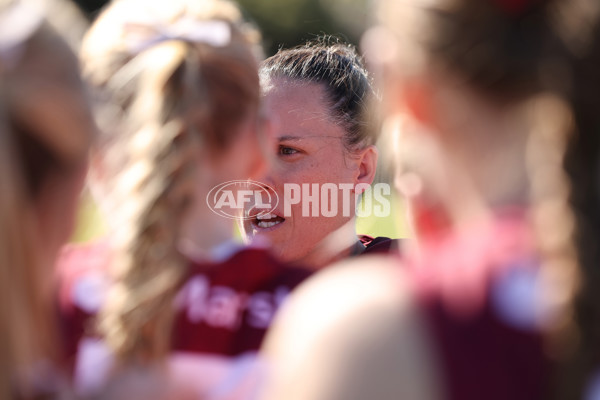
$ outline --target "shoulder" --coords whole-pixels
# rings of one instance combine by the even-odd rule
[[[293,298],[293,304],[301,305],[305,308],[322,300],[328,300],[325,306],[319,309],[324,312],[330,309],[339,311],[340,307],[348,309],[357,304],[363,304],[367,301],[394,301],[407,301],[407,288],[404,276],[398,264],[393,260],[383,256],[370,256],[349,260],[333,265],[321,271],[304,284],[300,286]]]
[[[350,324],[362,324],[362,318],[376,319],[391,311],[396,314],[408,306],[410,302],[409,289],[399,268],[388,260],[379,257],[369,256],[331,266],[317,274],[298,287],[288,300],[280,317],[276,322],[276,326],[269,344],[275,346],[286,345],[278,341],[297,341],[307,346],[314,345],[307,338],[307,333],[313,340],[320,340],[317,335],[335,335]],[[298,351],[303,352],[299,346]]]
[[[267,390],[269,399],[284,398],[313,399],[325,395],[332,399],[389,398],[434,399],[437,386],[431,381],[433,375],[425,372],[432,369],[425,332],[412,298],[410,286],[397,262],[387,258],[370,256],[359,258],[331,267],[319,273],[299,287],[284,306],[267,338],[265,346],[265,354],[273,364],[274,376]],[[407,372],[390,378],[389,371],[400,370]],[[342,380],[345,385],[335,385]]]

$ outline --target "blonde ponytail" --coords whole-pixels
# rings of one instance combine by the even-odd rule
[[[193,164],[200,151],[200,134],[194,130],[198,123],[189,123],[201,116],[202,88],[198,75],[199,63],[197,54],[190,46],[180,41],[169,41],[146,51],[134,60],[144,70],[139,73],[127,128],[132,131],[120,144],[130,156],[124,171],[118,175],[112,195],[115,213],[111,215],[123,227],[117,231],[114,242],[117,252],[113,264],[114,285],[100,319],[100,327],[109,345],[121,360],[162,359],[168,350],[172,311],[173,296],[186,272],[186,262],[177,249],[181,220],[193,198]]]
[[[174,0],[166,3],[161,0],[123,0],[113,2],[99,17],[84,40],[82,54],[84,72],[100,101],[97,114],[103,135],[96,150],[101,168],[95,191],[112,225],[111,243],[115,250],[111,266],[114,285],[99,319],[99,330],[122,364],[164,360],[170,344],[174,295],[187,273],[186,260],[177,249],[189,206],[200,201],[196,198],[202,157],[217,155],[235,139],[241,124],[258,111],[260,94],[257,69],[257,32],[246,23],[233,3],[222,0]]]

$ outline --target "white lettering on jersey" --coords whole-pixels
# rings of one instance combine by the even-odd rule
[[[175,298],[175,305],[176,309],[186,309],[187,318],[194,323],[198,323],[202,321],[206,311],[208,292],[209,294],[209,281],[205,276],[197,275],[189,280]]]
[[[289,293],[289,289],[284,286],[279,286],[273,291],[263,291],[250,294],[243,292],[239,292],[227,286],[211,286],[207,277],[203,275],[196,275],[189,280],[180,291],[176,297],[175,302],[176,309],[185,312],[187,319],[193,324],[204,323],[209,326],[234,330],[238,329],[242,321],[242,317],[246,311],[246,323],[253,328],[264,329],[269,327],[276,312]]]
[[[238,328],[240,323],[242,310],[244,306],[247,295],[242,293],[238,293],[229,287],[221,286],[214,286],[211,290],[207,306],[207,312],[205,317],[205,321],[209,326],[228,328],[233,330]]]
[[[105,301],[110,285],[109,280],[104,273],[94,272],[83,276],[75,282],[71,290],[71,298],[74,304],[86,312],[91,314],[98,312]]]
[[[247,323],[252,327],[260,329],[265,329],[269,327],[276,312],[289,292],[288,288],[284,286],[280,286],[275,289],[274,293],[268,292],[258,292],[250,296],[247,307],[248,311]]]

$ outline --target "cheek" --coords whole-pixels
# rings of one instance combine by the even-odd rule
[[[286,182],[299,183],[316,183],[337,182],[337,177],[339,174],[339,165],[336,163],[319,163],[315,160],[311,160],[307,159],[300,162],[287,165],[283,165],[274,172],[273,176],[275,180],[282,183]]]

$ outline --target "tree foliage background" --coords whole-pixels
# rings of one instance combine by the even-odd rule
[[[237,2],[249,18],[255,22],[263,33],[264,44],[267,55],[272,55],[281,47],[287,48],[300,44],[324,34],[332,35],[350,43],[357,45],[361,35],[367,25],[368,20],[367,5],[370,0],[238,0]],[[102,7],[106,4],[107,0],[76,0],[90,19],[94,18]]]

